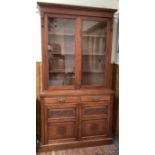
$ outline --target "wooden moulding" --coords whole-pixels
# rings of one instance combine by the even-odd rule
[[[77,90],[67,90],[63,91],[65,90],[53,91],[44,91],[40,93],[41,98],[42,97],[46,97],[59,96],[63,95],[67,96],[71,96],[72,94],[72,96],[87,95],[105,95],[105,94],[109,95],[113,95],[114,93],[114,91],[110,89],[81,89]]]
[[[82,147],[95,146],[107,144],[111,144],[113,140],[112,138],[106,138],[102,139],[95,140],[91,140],[87,141],[89,140],[75,141],[71,142],[59,143],[44,145],[43,145],[36,151],[39,152],[44,152],[54,150],[64,149],[71,148]]]
[[[52,3],[47,3],[39,2],[37,3],[41,12],[51,13],[62,14],[79,15],[92,16],[96,17],[94,16],[103,17],[113,17],[113,15],[116,10],[116,9],[101,8],[95,7],[90,7],[74,5],[68,5]]]

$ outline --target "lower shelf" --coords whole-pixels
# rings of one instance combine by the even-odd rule
[[[111,137],[107,138],[99,139],[89,140],[73,141],[73,142],[57,143],[52,144],[42,145],[38,148],[37,147],[37,152],[47,152],[53,150],[57,150],[71,148],[83,147],[103,145],[112,144],[113,142],[113,138]]]

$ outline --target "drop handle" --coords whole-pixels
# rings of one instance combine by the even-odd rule
[[[63,98],[59,98],[58,101],[60,103],[64,103],[65,101],[65,99]]]
[[[97,96],[96,96],[92,98],[92,101],[95,102],[99,101],[101,99]]]

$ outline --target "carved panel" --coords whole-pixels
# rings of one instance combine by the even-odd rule
[[[91,129],[94,134],[98,129],[98,124],[94,123],[91,124]]]
[[[49,109],[48,116],[51,117],[56,117],[69,116],[75,116],[75,110],[73,109],[60,109],[58,110],[52,110],[50,111]]]
[[[66,133],[66,129],[63,125],[61,128],[60,126],[58,130],[61,135],[65,135]]]
[[[91,120],[91,119],[89,120],[83,120],[82,123],[82,132],[81,130],[82,134],[81,132],[82,137],[93,136],[101,135],[105,135],[107,132],[107,126],[108,128],[107,124],[108,126],[107,121],[107,119]]]
[[[76,134],[76,123],[75,121],[71,121],[57,122],[54,121],[53,123],[52,121],[48,123],[47,130],[47,136],[48,140],[66,139],[69,138],[75,138]]]
[[[87,115],[100,114],[107,113],[107,108],[105,107],[101,107],[103,108],[100,107],[98,108],[87,108],[84,110],[84,114]]]

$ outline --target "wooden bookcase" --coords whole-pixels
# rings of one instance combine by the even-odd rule
[[[113,14],[117,10],[75,6],[46,3],[38,2],[41,16],[42,44],[42,89],[40,94],[41,102],[41,150],[60,149],[70,147],[77,147],[107,144],[112,143],[112,118],[113,96],[113,90],[111,89],[112,79],[111,51],[112,39],[112,24]]]

